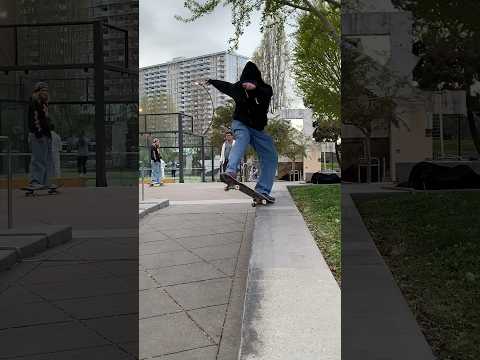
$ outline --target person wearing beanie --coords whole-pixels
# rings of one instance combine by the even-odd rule
[[[49,179],[53,174],[52,143],[51,132],[49,124],[48,109],[49,96],[48,85],[44,82],[37,82],[34,86],[28,109],[29,140],[31,147],[30,178],[30,186],[35,187],[50,186]]]
[[[249,61],[244,67],[239,81],[233,84],[225,81],[208,79],[205,83],[213,86],[218,90],[234,100],[235,106],[231,127],[235,136],[235,142],[229,154],[227,168],[220,178],[226,179],[225,175],[236,179],[238,167],[246,151],[249,144],[253,147],[260,159],[260,175],[255,190],[274,202],[274,198],[270,196],[277,168],[278,157],[272,137],[263,130],[268,122],[267,115],[273,92],[271,86],[263,81],[260,70],[254,63]]]

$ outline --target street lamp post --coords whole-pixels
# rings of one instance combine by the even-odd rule
[[[208,89],[204,84],[204,83],[196,81],[197,82],[194,82],[195,85],[200,86],[205,90],[209,97],[211,103],[212,109],[211,119],[208,125],[204,131],[202,133],[202,154],[204,154],[204,148],[205,144],[203,138],[207,133],[211,126],[213,122],[214,116],[214,104],[213,99]],[[212,161],[212,181],[214,181],[214,157],[213,159],[214,154],[213,147],[212,148],[212,153],[211,151]],[[202,161],[203,167],[203,174],[202,178],[204,182],[205,180],[205,168],[204,161]]]

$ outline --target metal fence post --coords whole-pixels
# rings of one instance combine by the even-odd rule
[[[13,200],[12,196],[13,180],[12,159],[11,154],[11,144],[9,140],[7,138],[7,148],[8,154],[7,152],[8,170],[8,227],[9,229],[13,228]]]
[[[11,146],[10,139],[6,136],[0,136],[0,141],[5,141],[7,144],[7,168],[8,166],[7,175],[7,205],[8,229],[13,228],[13,199],[12,195],[13,185],[13,171],[12,167]]]
[[[211,149],[211,158],[212,172],[211,174],[212,182],[215,182],[214,167],[214,149],[212,144]]]
[[[142,161],[141,164],[141,173],[142,189],[142,201],[144,201],[144,166]]]
[[[183,131],[182,116],[181,114],[178,114],[178,132],[179,152],[179,181],[180,183],[184,183],[184,142]]]
[[[201,139],[201,152],[202,170],[202,182],[206,182],[205,173],[205,145],[204,136],[202,136]],[[213,173],[213,169],[212,167],[212,171]]]

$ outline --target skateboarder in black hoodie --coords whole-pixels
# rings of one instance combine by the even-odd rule
[[[231,128],[234,132],[236,141],[229,155],[227,168],[225,173],[235,178],[239,163],[247,149],[249,143],[258,154],[260,161],[260,175],[255,190],[271,198],[270,196],[276,172],[278,158],[273,139],[264,130],[267,123],[267,114],[269,107],[271,98],[273,94],[271,86],[265,83],[261,76],[261,72],[253,62],[247,62],[244,68],[239,81],[233,84],[228,82],[209,79],[206,83],[213,85],[216,89],[230,97],[235,101],[235,109]]]

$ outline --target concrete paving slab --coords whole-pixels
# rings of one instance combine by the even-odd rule
[[[17,259],[18,256],[16,251],[14,250],[0,250],[0,271],[9,269],[16,263]]]
[[[108,345],[108,342],[100,336],[90,331],[82,325],[76,322],[63,323],[14,328],[0,331],[0,339],[2,339],[2,346],[0,358],[6,359],[19,356],[33,355],[91,347],[103,345]],[[55,339],[55,341],[50,340]]]
[[[185,249],[176,242],[172,240],[164,240],[166,241],[154,242],[149,242],[140,244],[139,248],[139,252],[140,256],[154,254],[169,252],[183,250]]]
[[[139,294],[139,315],[140,319],[158,316],[170,313],[178,312],[183,310],[161,289],[156,288],[142,291]]]
[[[132,309],[138,308],[138,296],[136,292],[132,292],[131,294],[116,294],[68,300],[55,301],[54,304],[72,317],[78,319],[89,319],[97,317],[102,317],[119,315],[123,315],[132,312]]]
[[[92,260],[99,259],[105,260],[106,259],[129,259],[136,260],[138,257],[138,245],[134,243],[127,244],[117,243],[103,239],[92,239],[83,241],[77,245],[70,248],[63,253],[67,256],[83,259],[88,259]]]
[[[200,327],[204,330],[218,343],[222,334],[223,327],[227,308],[227,305],[221,305],[219,306],[215,306],[203,308],[201,309],[191,310],[187,312]]]
[[[177,285],[164,288],[185,310],[209,306],[218,305],[222,305],[228,302],[231,283],[231,279],[224,278],[222,279],[209,280],[188,284]]]
[[[20,305],[32,303],[37,302],[41,302],[42,298],[21,286],[17,285],[12,285],[4,289],[0,294],[0,307],[7,307]]]
[[[168,355],[161,357],[162,360],[216,360],[217,348],[216,346],[207,346],[209,347],[204,347],[192,350],[185,351],[174,354]]]
[[[154,242],[158,241],[162,241],[169,240],[169,237],[166,236],[159,232],[158,231],[152,230],[152,232],[144,232],[139,234],[139,239],[140,243]]]
[[[45,266],[41,264],[33,271],[23,277],[20,282],[24,284],[34,284],[51,283],[75,281],[79,279],[86,279],[112,277],[109,273],[102,271],[96,264],[88,263],[72,263],[68,262],[68,263],[57,264],[57,266]]]
[[[210,264],[203,262],[181,265],[149,271],[149,272],[160,286],[165,286],[198,281],[225,277],[226,276]]]
[[[240,243],[234,243],[232,244],[225,245],[209,246],[200,248],[192,249],[191,251],[207,261],[222,259],[234,257],[238,256],[238,252],[240,247]]]
[[[232,258],[228,258],[224,259],[210,261],[210,264],[214,266],[221,271],[226,275],[231,276],[233,276],[235,272],[235,267],[237,262],[237,258],[233,257]]]
[[[209,246],[223,245],[227,245],[233,243],[241,243],[243,236],[243,231],[234,232],[217,234],[212,235],[198,236],[181,238],[175,239],[186,248],[191,249],[199,248]]]
[[[101,347],[95,347],[91,348],[67,351],[63,351],[55,353],[50,353],[42,355],[35,355],[23,357],[24,356],[15,359],[22,360],[82,360],[86,359],[91,360],[133,360],[136,358],[119,349],[115,346],[103,346]]]
[[[154,269],[164,267],[187,264],[192,263],[204,261],[201,258],[187,250],[183,250],[181,251],[174,251],[166,253],[161,253],[146,255],[141,255],[139,261],[142,266],[147,269]]]
[[[131,315],[122,315],[110,317],[93,319],[83,321],[87,326],[111,341],[115,343],[130,342],[138,340],[138,331],[134,331],[139,327],[138,314]],[[123,329],[131,329],[127,332]]]
[[[160,286],[154,281],[153,277],[149,276],[147,273],[143,272],[139,272],[139,281],[138,290],[141,291],[156,288]]]
[[[2,314],[0,322],[0,329],[4,329],[12,327],[19,327],[43,324],[47,323],[71,321],[71,319],[63,312],[50,304],[43,302],[39,302],[37,303],[23,304],[21,307],[15,306],[0,307],[0,313]]]
[[[80,279],[73,282],[32,284],[25,284],[24,286],[28,289],[51,301],[85,297],[97,296],[117,293],[120,291],[125,292],[129,292],[129,282],[116,278],[111,277],[107,278]]]
[[[141,340],[140,345],[140,359],[150,357],[174,353],[204,346],[212,345],[214,343],[183,313],[172,314],[140,320],[140,331],[139,335]]]

